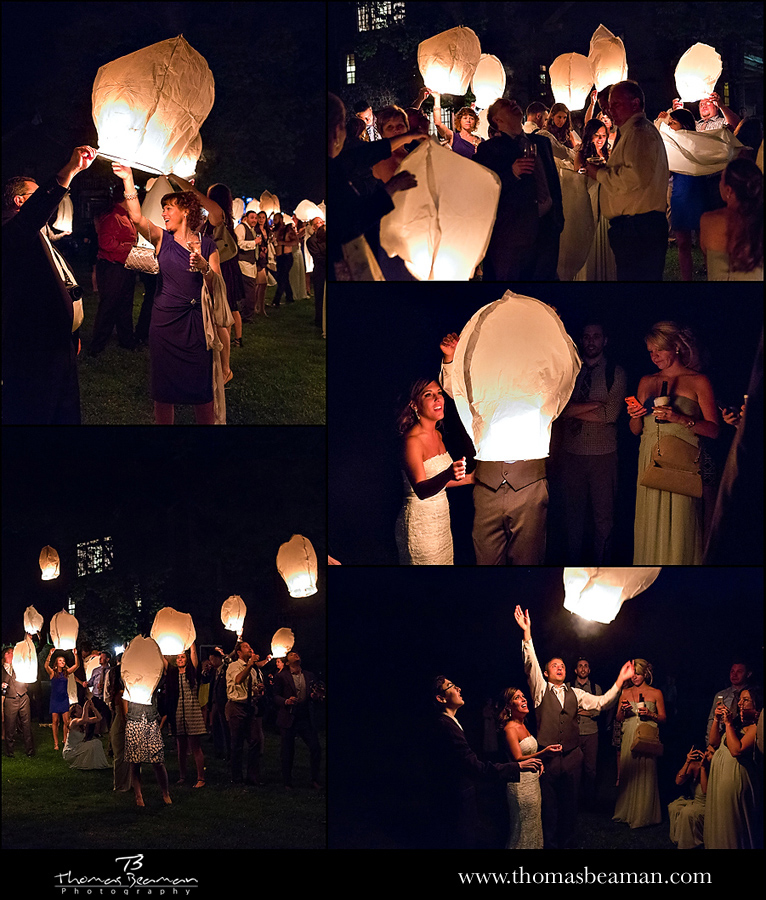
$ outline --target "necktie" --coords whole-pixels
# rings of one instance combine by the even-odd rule
[[[593,368],[585,365],[581,373],[581,377],[578,381],[578,386],[576,394],[575,402],[587,402],[589,399],[591,387]],[[572,435],[578,435],[582,432],[583,421],[579,419],[572,419],[570,422],[570,431]]]

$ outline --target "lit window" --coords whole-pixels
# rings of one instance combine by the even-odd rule
[[[94,574],[113,568],[113,546],[111,537],[106,537],[102,539],[77,544],[77,576],[81,577],[90,574]]]
[[[70,615],[75,615],[75,605],[76,607],[75,601],[73,597],[68,597],[67,610]]]
[[[348,85],[355,84],[356,79],[355,76],[356,75],[355,58],[354,54],[347,54],[346,59],[346,77]]]
[[[404,21],[405,15],[405,2],[358,2],[357,7],[357,14],[358,32],[382,29]]]

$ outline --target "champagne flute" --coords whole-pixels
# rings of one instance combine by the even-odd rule
[[[201,249],[201,233],[197,232],[191,232],[187,240],[187,247],[191,253],[200,253]],[[197,271],[190,263],[190,267],[189,271],[193,272]]]

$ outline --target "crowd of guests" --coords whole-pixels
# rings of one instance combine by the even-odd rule
[[[763,280],[762,124],[755,117],[739,118],[714,93],[695,104],[697,116],[677,99],[652,122],[646,115],[644,93],[638,83],[627,80],[592,93],[587,109],[573,113],[561,102],[549,107],[535,100],[524,111],[514,99],[497,99],[486,111],[487,137],[479,137],[480,114],[469,105],[455,111],[452,128],[444,124],[439,95],[434,95],[433,123],[440,142],[454,152],[498,173],[502,186],[489,247],[474,277],[486,280],[555,280],[662,281],[669,241],[678,245],[681,280],[692,280],[692,234],[697,234],[705,258],[708,280]],[[332,258],[338,280],[413,280],[399,259],[390,260],[378,243],[379,220],[393,208],[392,193],[418,186],[399,165],[429,134],[429,121],[420,109],[431,92],[424,87],[410,108],[389,105],[373,112],[367,100],[357,102],[349,119],[340,99],[330,96],[330,168],[335,197],[340,199],[343,228],[334,238]],[[662,128],[707,133],[707,143],[719,136],[718,159],[714,175],[670,171]],[[686,150],[685,160],[701,167],[710,160],[708,147]],[[432,190],[453,190],[453,185],[435,185]],[[366,259],[360,257],[359,241],[363,239]]]
[[[225,424],[225,389],[232,381],[231,348],[243,347],[243,327],[266,313],[265,296],[268,284],[276,287],[271,307],[309,298],[313,284],[315,325],[325,333],[326,236],[324,218],[316,215],[309,223],[283,213],[247,212],[235,222],[231,190],[224,184],[212,184],[205,195],[191,182],[170,174],[175,189],[162,197],[162,224],[145,218],[130,167],[113,164],[117,180],[110,207],[97,217],[89,231],[92,289],[99,297],[88,354],[98,358],[116,331],[117,343],[127,352],[147,344],[151,363],[151,394],[156,424],[173,424],[175,405],[191,405],[199,424]],[[76,147],[67,166],[40,187],[32,177],[16,176],[5,182],[3,197],[3,422],[7,424],[81,424],[77,366],[83,311],[83,291],[66,256],[59,250],[62,234],[48,225],[77,174],[88,169],[97,155],[93,147]],[[138,274],[144,287],[144,300],[134,329],[134,296]],[[141,247],[139,235],[149,243]]]
[[[174,740],[178,765],[178,785],[188,783],[198,790],[206,785],[205,751],[228,761],[231,784],[261,786],[280,777],[285,790],[291,790],[296,738],[300,738],[309,750],[312,787],[320,790],[321,751],[315,718],[324,698],[324,685],[302,665],[300,654],[292,650],[285,658],[259,657],[247,641],[239,640],[230,655],[215,647],[203,662],[198,659],[196,646],[173,657],[163,656],[165,671],[149,704],[129,701],[121,675],[120,657],[88,649],[66,653],[51,648],[43,664],[50,684],[49,708],[54,748],[72,768],[87,770],[112,768],[114,791],[133,792],[137,806],[144,806],[141,764],[151,764],[165,803],[171,803],[168,773],[165,764],[165,729]],[[6,648],[3,659],[3,738],[6,757],[14,755],[20,733],[27,756],[36,753],[32,724],[31,686],[15,678],[12,649]],[[265,723],[280,734],[280,775],[264,776],[261,766],[267,731]],[[195,775],[189,778],[187,762],[191,754]]]

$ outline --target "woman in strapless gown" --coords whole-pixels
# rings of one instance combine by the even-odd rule
[[[101,715],[89,699],[83,706],[76,704],[72,706],[70,725],[62,755],[63,759],[68,762],[71,768],[84,769],[96,769],[112,767],[105,754],[101,741],[96,736],[86,741],[86,731],[88,726],[97,724],[102,719]]]
[[[407,404],[398,417],[399,431],[404,440],[403,465],[404,499],[396,524],[396,538],[400,565],[453,565],[453,549],[447,488],[473,482],[473,475],[465,476],[465,460],[453,461],[447,452],[437,427],[444,415],[444,397],[440,384],[422,378],[412,386]]]
[[[645,340],[652,361],[659,371],[640,380],[637,392],[638,406],[628,406],[631,432],[640,437],[634,531],[634,565],[688,565],[701,563],[704,545],[702,499],[645,487],[640,484],[641,478],[651,462],[652,449],[656,444],[659,425],[660,436],[673,435],[698,448],[700,437],[717,438],[719,429],[719,416],[711,383],[695,369],[698,363],[696,345],[692,333],[673,322],[655,323]],[[654,400],[660,397],[670,397],[670,404],[653,408]]]

